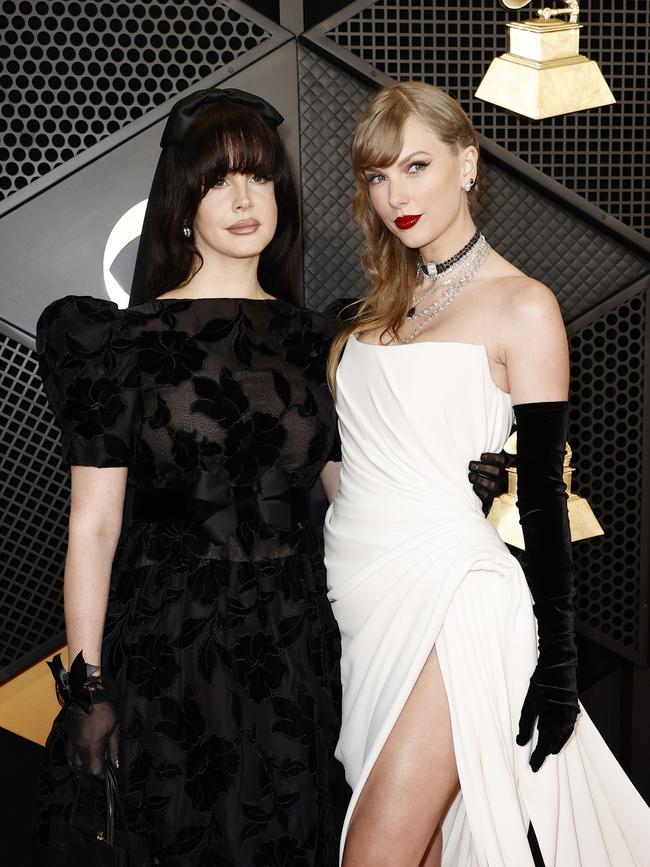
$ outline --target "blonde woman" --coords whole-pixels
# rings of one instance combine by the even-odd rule
[[[340,845],[343,867],[475,867],[526,867],[542,863],[548,867],[650,865],[650,814],[577,700],[573,573],[562,466],[568,414],[568,356],[566,334],[554,294],[493,251],[472,220],[481,171],[476,132],[458,104],[437,88],[409,81],[381,90],[369,104],[353,136],[352,157],[357,186],[353,209],[365,236],[364,262],[372,288],[333,344],[330,360],[331,386],[335,388],[343,454],[340,487],[325,521],[329,596],[342,636],[343,723],[337,752],[353,790]],[[466,484],[465,467],[473,455],[500,450],[509,432],[514,411],[518,429],[519,505],[528,556],[530,589],[518,564],[484,518],[478,501]]]

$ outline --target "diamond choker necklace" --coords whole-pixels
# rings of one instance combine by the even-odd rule
[[[451,257],[439,264],[433,263],[424,263],[420,253],[418,256],[416,279],[428,279],[435,281],[445,273],[452,269],[457,265],[461,264],[464,259],[479,243],[482,236],[478,229],[470,240],[464,247]],[[407,319],[413,318],[418,304],[427,297],[437,290],[438,286],[435,282],[419,299],[414,297],[412,306],[406,314]]]
[[[487,259],[492,248],[478,230],[471,240],[458,253],[439,265],[432,263],[436,270],[436,277],[426,276],[434,281],[434,285],[426,292],[418,298],[413,298],[412,305],[404,317],[404,321],[421,320],[400,342],[407,343],[420,333],[430,321],[441,313],[454,299],[462,287],[474,277]],[[422,309],[416,309],[420,303],[438,289],[444,290]],[[418,275],[422,272],[418,261]]]
[[[425,263],[421,255],[418,256],[417,269],[417,275],[423,278],[428,278],[434,280],[448,270],[468,253],[477,243],[482,235],[478,229],[468,243],[460,250],[450,258],[439,264],[432,262]]]

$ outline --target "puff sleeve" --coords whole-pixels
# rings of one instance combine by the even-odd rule
[[[88,297],[68,296],[49,305],[42,313],[37,324],[36,344],[40,373],[49,403],[60,425],[64,460],[67,465],[103,467],[123,467],[131,464],[140,427],[141,411],[140,383],[134,348],[129,328],[123,313],[112,302]]]

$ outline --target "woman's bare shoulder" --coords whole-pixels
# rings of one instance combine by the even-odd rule
[[[524,329],[548,326],[563,327],[562,318],[558,302],[554,293],[546,284],[522,274],[522,278],[513,278],[511,286],[507,287],[507,295],[505,301],[507,305],[508,313],[513,323]]]
[[[501,315],[506,315],[511,322],[515,322],[524,326],[528,323],[533,325],[548,318],[555,321],[560,314],[557,300],[552,290],[542,282],[527,275],[515,266],[497,254],[486,277],[489,283],[490,294],[494,302],[499,306]]]

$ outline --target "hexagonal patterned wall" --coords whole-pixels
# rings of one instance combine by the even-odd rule
[[[269,33],[234,10],[212,0],[158,0],[154,2],[53,2],[1,0],[0,13],[0,200],[110,135],[203,78],[268,39]]]
[[[639,585],[639,575],[643,577],[640,542],[643,533],[641,509],[642,497],[643,412],[645,387],[646,292],[639,292],[576,331],[570,338],[572,384],[569,441],[574,451],[575,486],[589,501],[600,520],[605,535],[574,544],[575,569],[579,578],[578,611],[583,633],[615,648],[623,648],[633,654],[643,651],[647,638],[647,619],[644,614],[644,587]]]

